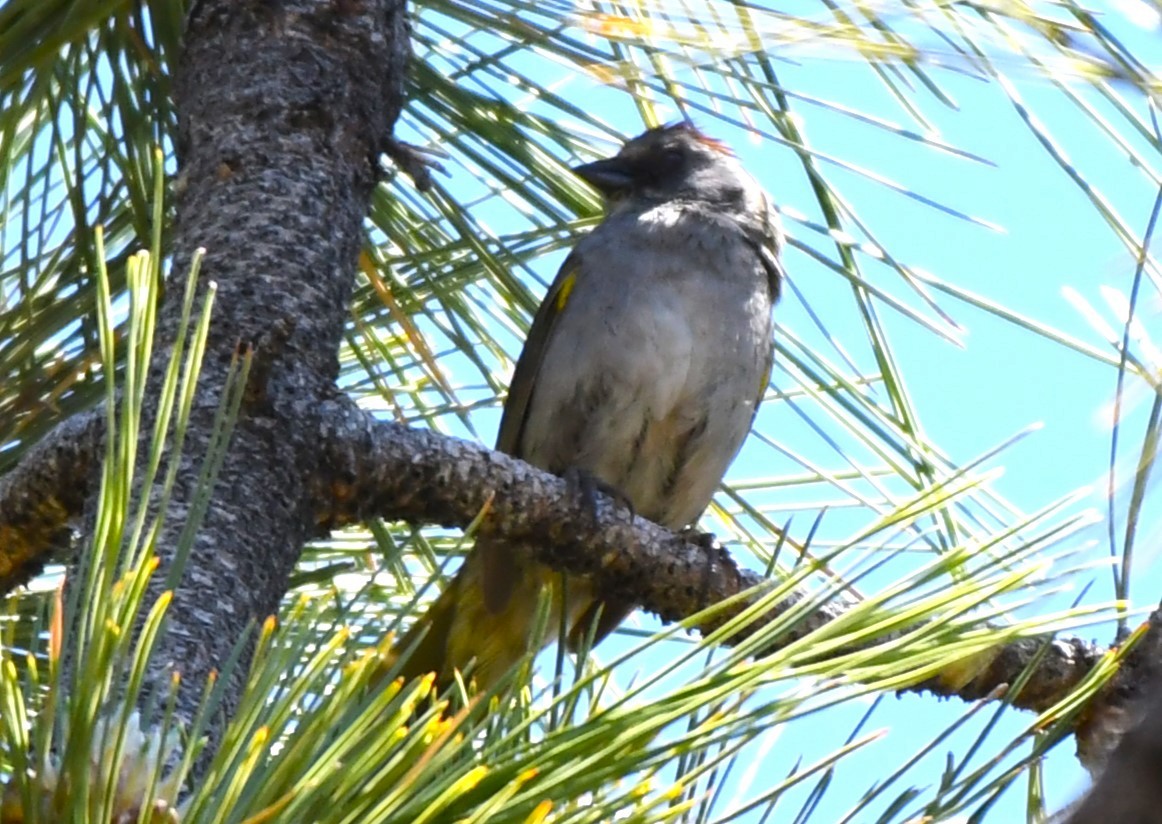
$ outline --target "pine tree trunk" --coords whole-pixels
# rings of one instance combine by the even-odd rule
[[[210,730],[213,740],[236,705],[246,673],[256,625],[276,613],[302,545],[319,532],[310,501],[323,482],[316,438],[321,400],[335,395],[339,347],[363,235],[362,224],[392,127],[400,111],[409,43],[403,0],[200,0],[191,4],[183,57],[173,82],[180,124],[177,222],[173,237],[173,274],[183,278],[196,248],[206,249],[199,287],[217,283],[213,326],[177,482],[157,548],[162,560],[149,601],[160,593],[178,536],[187,521],[231,360],[237,349],[252,347],[254,360],[247,398],[168,615],[167,629],[149,672],[150,685],[165,695],[174,672],[181,676],[178,716],[187,721],[194,715],[208,676],[225,665],[239,642],[243,653],[227,681],[222,708]],[[180,282],[169,286],[159,323],[161,358],[173,341],[180,313]],[[153,369],[152,397],[156,397],[160,369]]]

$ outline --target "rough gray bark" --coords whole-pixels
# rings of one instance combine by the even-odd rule
[[[276,612],[303,543],[320,532],[313,516],[311,480],[320,468],[316,441],[321,401],[334,393],[338,351],[377,167],[401,107],[404,73],[409,47],[403,0],[286,0],[202,0],[193,4],[188,18],[184,54],[173,81],[180,125],[177,220],[173,235],[174,272],[184,273],[196,248],[206,249],[199,289],[213,280],[218,290],[210,338],[176,484],[158,546],[163,571],[154,577],[150,600],[159,594],[177,539],[186,522],[232,357],[240,347],[253,348],[257,366],[206,516],[199,530],[168,615],[167,629],[149,673],[149,684],[164,695],[174,671],[182,676],[177,716],[192,719],[208,675],[224,664],[241,638],[248,662],[253,624]],[[164,302],[159,319],[159,352],[168,352],[181,316],[177,299]],[[237,702],[246,666],[233,668],[211,736]],[[154,368],[154,394],[161,369]]]

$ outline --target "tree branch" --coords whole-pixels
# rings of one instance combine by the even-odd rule
[[[317,521],[332,528],[376,517],[465,528],[487,507],[480,529],[528,547],[538,560],[558,570],[599,578],[601,591],[632,601],[666,621],[688,618],[705,607],[750,593],[697,628],[706,635],[733,619],[776,584],[751,571],[742,570],[722,547],[708,548],[637,516],[631,521],[624,509],[607,496],[598,495],[595,509],[578,500],[561,478],[476,444],[393,423],[376,421],[344,397],[328,402],[320,442],[332,478],[316,491]],[[1051,640],[1023,639],[1003,646],[963,670],[915,684],[909,690],[972,700],[1002,694],[1036,660],[1033,675],[1019,694],[1006,696],[1016,707],[1041,713],[1066,696],[1093,668],[1107,650],[1076,637]],[[816,605],[777,644],[791,644],[843,614],[852,604],[835,599]],[[739,643],[812,596],[794,592],[725,643]],[[1127,686],[1109,694],[1115,704],[1137,691]]]
[[[60,549],[71,543],[70,521],[79,517],[96,478],[95,468],[100,464],[104,442],[104,417],[98,413],[86,413],[63,422],[25,454],[15,468],[0,479],[0,594],[6,593],[34,578]]]

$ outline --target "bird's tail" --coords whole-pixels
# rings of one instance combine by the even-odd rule
[[[474,550],[441,595],[394,645],[388,655],[386,668],[399,664],[395,674],[409,680],[434,671],[438,689],[442,690],[453,682],[455,671],[469,672],[478,689],[489,690],[530,651],[536,651],[557,637],[564,597],[561,576],[545,567],[531,562],[516,575],[512,593],[503,607],[493,613],[485,604],[481,553]],[[588,586],[569,584],[567,626],[571,627],[593,603]],[[548,609],[541,605],[543,597]]]

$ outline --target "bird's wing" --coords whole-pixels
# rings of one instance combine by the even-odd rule
[[[581,266],[581,257],[575,250],[566,258],[535,315],[516,365],[503,412],[496,443],[496,449],[519,458],[523,457],[521,447],[522,436],[538,374],[558,319],[571,293]],[[478,541],[476,550],[481,556],[481,582],[486,607],[495,614],[504,609],[515,588],[520,571],[514,563],[509,547],[502,541],[483,538]]]
[[[780,256],[782,249],[785,245],[785,237],[772,207],[767,202],[762,235],[754,244],[762,267],[766,276],[771,299],[772,306],[779,300],[782,284],[786,275]],[[769,384],[774,355],[773,343],[768,349],[756,400],[754,404],[751,421],[752,428],[759,408]]]
[[[786,244],[785,236],[778,216],[765,193],[763,197],[764,204],[761,235],[753,240],[766,275],[773,305],[777,302],[780,296],[782,282],[786,278],[780,255]]]
[[[767,276],[770,290],[772,305],[778,300],[782,281],[785,273],[777,251],[765,244],[760,247],[760,259]],[[774,357],[774,347],[773,342],[767,351],[752,415],[750,424],[752,428],[759,408],[770,382],[771,373]]]
[[[520,442],[537,376],[558,318],[570,295],[581,267],[581,257],[575,250],[566,258],[535,315],[516,365],[505,403],[495,449],[521,458]]]

